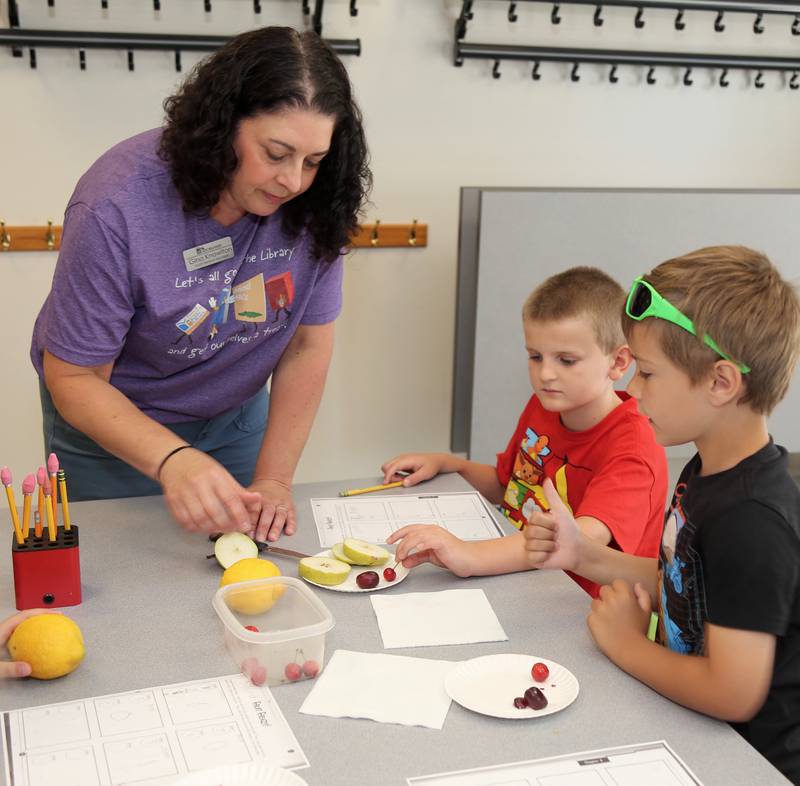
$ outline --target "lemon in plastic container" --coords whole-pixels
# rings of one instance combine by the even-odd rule
[[[284,589],[282,583],[266,586],[244,587],[230,593],[227,597],[228,606],[235,611],[243,614],[254,615],[260,614],[270,609],[283,593]],[[258,579],[275,577],[281,575],[280,569],[272,562],[254,557],[239,560],[226,569],[220,581],[220,587]]]

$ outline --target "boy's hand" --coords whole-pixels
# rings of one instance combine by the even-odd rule
[[[423,481],[431,479],[442,471],[447,455],[436,453],[411,453],[400,455],[386,462],[381,466],[381,470],[384,474],[384,483],[403,480],[403,486],[413,486]],[[411,474],[405,475],[398,474],[404,471]]]
[[[417,524],[404,527],[391,534],[387,540],[388,544],[399,543],[394,557],[408,569],[427,562],[449,570],[457,576],[464,577],[472,575],[475,569],[475,565],[471,556],[473,550],[471,544],[466,543],[448,531],[436,525]]]
[[[543,484],[543,490],[550,509],[548,512],[534,511],[523,530],[528,560],[532,567],[544,569],[553,569],[574,570],[578,563],[581,534],[579,527],[559,496],[550,479],[546,479]]]
[[[601,587],[599,597],[592,601],[591,610],[587,620],[590,631],[599,649],[615,662],[619,661],[620,657],[631,652],[631,645],[646,638],[652,607],[649,593],[638,583],[633,586],[618,578],[612,584]]]
[[[49,612],[45,609],[30,609],[16,614],[0,622],[0,647],[5,647],[11,635],[19,624],[30,617]],[[10,661],[0,660],[0,679],[5,678],[19,678],[29,676],[31,672],[31,667],[28,663],[21,661]]]

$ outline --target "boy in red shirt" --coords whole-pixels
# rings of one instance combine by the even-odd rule
[[[598,543],[640,556],[656,556],[663,518],[668,474],[664,451],[657,443],[649,423],[637,410],[635,400],[613,388],[631,364],[631,356],[622,333],[619,315],[626,296],[621,287],[606,274],[596,268],[576,267],[550,277],[530,294],[523,308],[523,323],[531,384],[534,391],[507,446],[494,467],[443,453],[402,454],[382,465],[386,483],[399,478],[402,471],[411,472],[402,482],[408,487],[442,472],[458,472],[493,504],[502,505],[503,513],[520,529],[535,511],[549,509],[541,488],[545,478],[550,478],[583,532]],[[398,543],[397,556],[407,568],[427,561],[449,569],[458,576],[487,575],[530,569],[521,533],[488,541],[466,542],[435,525],[409,525],[392,534],[387,542]],[[596,597],[599,586],[581,577],[572,576],[587,592]]]

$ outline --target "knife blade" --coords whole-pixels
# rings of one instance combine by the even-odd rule
[[[255,541],[259,551],[259,553],[264,552],[271,553],[280,556],[285,556],[300,559],[312,556],[301,552],[274,546],[268,543],[264,542]]]

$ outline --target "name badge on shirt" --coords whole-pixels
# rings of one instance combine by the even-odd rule
[[[231,237],[226,237],[182,251],[187,272],[192,272],[210,265],[233,258],[234,254],[233,246]]]

